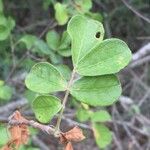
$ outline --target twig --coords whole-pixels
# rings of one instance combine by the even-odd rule
[[[145,21],[149,23],[150,23],[150,19],[144,16],[140,13],[134,8],[125,1],[127,0],[121,0],[125,5],[127,8],[128,8],[139,17]]]
[[[134,61],[138,60],[147,54],[150,53],[150,43],[148,43],[141,48],[134,54],[133,53],[132,60],[133,61]]]
[[[141,150],[141,147],[137,141],[134,135],[133,136],[129,128],[128,129],[128,125],[127,127],[124,123],[122,125],[127,134],[133,142],[138,149]],[[115,111],[118,116],[120,121],[123,122],[123,121],[118,111],[117,110],[116,108]]]
[[[28,56],[30,51],[35,47],[35,44],[33,44],[31,48],[26,51],[26,52],[21,58],[17,64],[13,67],[8,76],[6,80],[6,83],[14,73],[15,71],[26,57]],[[58,24],[55,24],[51,27],[51,26],[52,22],[50,21],[47,25],[46,27],[39,36],[38,38],[41,39],[44,35],[50,28],[50,27],[52,28]]]
[[[1,107],[0,108],[0,114],[6,113],[7,111],[7,114],[9,110],[9,112],[14,110],[16,110],[14,109],[22,107],[27,104],[28,104],[28,101],[26,99],[22,98],[22,99],[12,102],[9,103]]]
[[[62,102],[62,108],[58,117],[58,119],[56,125],[56,132],[59,131],[60,125],[63,115],[63,113],[65,108],[66,102],[67,102],[70,91],[69,89],[73,81],[75,74],[75,70],[73,70],[72,73],[70,80],[68,83],[64,98]]]
[[[92,130],[91,126],[90,126],[86,124],[80,123],[68,118],[64,117],[61,118],[66,121],[69,125],[75,125],[76,127],[76,125],[82,128],[87,129],[91,129]]]
[[[150,55],[146,56],[137,60],[132,62],[128,67],[133,68],[137,67],[145,63],[150,62]]]
[[[55,130],[54,127],[52,127],[48,125],[41,124],[32,120],[18,121],[12,119],[10,120],[6,120],[5,124],[6,123],[8,123],[8,124],[13,126],[17,125],[21,125],[22,124],[30,126],[34,128],[36,128],[48,134],[52,134],[53,135]]]

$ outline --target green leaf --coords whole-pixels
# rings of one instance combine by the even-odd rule
[[[94,122],[104,122],[112,120],[111,119],[111,117],[109,113],[105,110],[100,110],[102,111],[93,112],[91,115],[91,121]]]
[[[64,79],[69,80],[71,77],[71,72],[70,68],[66,65],[59,64],[61,65],[57,65],[56,67],[60,73],[61,73],[64,78]]]
[[[75,15],[77,16],[72,17],[68,24],[67,30],[71,38],[72,44],[72,56],[74,67],[76,68],[81,59],[82,58],[88,54],[95,45],[103,40],[104,33],[104,29],[102,24],[100,22],[93,20],[90,19],[80,15]],[[100,31],[100,37],[98,38],[95,37],[97,33],[99,33]]]
[[[88,104],[94,106],[105,106],[112,105],[118,99],[121,94],[121,86],[119,81],[115,75],[105,75],[105,76],[87,77],[83,77],[76,81],[74,83],[71,88],[71,93],[76,99],[80,101]]]
[[[112,134],[108,128],[104,125],[100,124],[93,124],[93,130],[96,142],[99,148],[104,148],[110,144],[112,140]]]
[[[59,72],[54,66],[50,64],[45,62],[40,62],[42,63],[37,63],[37,64],[33,66],[30,72],[27,76],[25,82],[26,86],[31,90],[40,93],[47,93],[59,91],[64,91],[66,86],[66,82],[62,76]]]
[[[27,49],[31,49],[33,45],[37,39],[37,37],[33,35],[27,34],[28,35],[24,35],[19,41],[20,42],[22,42],[26,45]]]
[[[42,40],[37,38],[37,39],[34,44],[34,48],[33,51],[38,52],[39,54],[42,53],[40,54],[50,55],[51,53],[51,51],[46,43]]]
[[[65,22],[67,22],[69,17],[68,14],[66,5],[62,4],[58,2],[59,3],[56,3],[54,7],[55,9],[55,17],[58,22],[59,25],[63,25],[67,23]]]
[[[0,13],[0,41],[2,41],[6,39],[7,39],[11,32],[11,31],[15,25],[15,24],[14,20],[10,17],[6,18],[3,14]]]
[[[12,96],[13,92],[13,88],[7,85],[0,85],[0,99],[5,100],[10,100],[10,99]]]
[[[84,75],[91,76],[100,75],[111,74],[119,72],[120,70],[126,66],[127,66],[131,59],[131,54],[130,50],[126,44],[122,41],[118,39],[107,39],[102,42],[97,46],[90,51],[78,64],[78,66],[76,69],[79,74]]]
[[[131,59],[131,52],[126,43],[118,39],[109,39],[102,41],[104,34],[104,30],[102,25],[100,22],[77,15],[71,19],[68,25],[68,32],[72,40],[72,54],[74,67],[77,72],[81,75],[86,76],[93,76],[109,74],[117,73],[129,63]]]
[[[63,32],[60,42],[60,44],[58,48],[58,53],[63,56],[66,57],[72,56],[71,55],[71,49],[70,44],[71,46],[71,40],[69,35],[66,31],[64,32]]]
[[[41,122],[44,123],[48,123],[53,117],[55,115],[59,112],[61,108],[61,104],[60,100],[56,97],[52,96],[48,96],[44,95],[42,96],[38,96],[33,102],[33,110],[37,119]]]
[[[80,110],[77,110],[76,116],[77,118],[80,122],[84,122],[88,120],[89,120],[90,116],[90,111],[86,110],[82,108],[78,109]]]
[[[7,128],[4,126],[0,126],[0,147],[5,145],[8,141],[10,137],[8,136],[10,136],[8,130],[7,132]]]
[[[60,38],[59,34],[55,31],[53,30],[52,30],[53,31],[49,31],[46,36],[46,40],[48,45],[51,49],[56,51],[59,45],[60,40],[59,42]]]

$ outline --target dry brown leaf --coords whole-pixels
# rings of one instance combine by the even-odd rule
[[[65,143],[66,141],[70,141],[77,142],[81,141],[86,138],[85,137],[83,134],[81,129],[77,126],[74,127],[74,128],[67,132],[62,134],[61,138],[60,139],[61,143]]]
[[[4,146],[2,150],[12,150],[12,146],[16,146],[14,147],[19,148],[20,145],[25,144],[28,142],[29,136],[29,130],[27,125],[21,124],[17,124],[19,125],[14,125],[9,128],[9,131],[11,135],[11,138],[8,143]],[[15,111],[13,114],[12,116],[11,114],[10,121],[11,123],[11,120],[20,122],[24,122],[28,121],[22,116],[21,117],[21,113],[19,111]]]
[[[73,150],[73,146],[72,146],[71,142],[68,142],[65,148],[65,150]]]

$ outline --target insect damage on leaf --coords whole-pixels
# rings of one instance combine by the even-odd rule
[[[14,125],[9,128],[9,131],[11,135],[11,139],[8,142],[2,149],[3,150],[9,150],[13,149],[14,145],[16,149],[17,148],[18,148],[23,144],[27,144],[29,137],[29,131],[28,126],[23,124],[18,124],[20,125]],[[23,122],[27,121],[21,114],[19,111],[15,111],[10,117],[10,122],[13,121]]]
[[[83,134],[82,130],[77,126],[75,126],[75,127],[67,132],[63,133],[61,133],[60,140],[60,141],[62,144],[66,144],[65,150],[73,150],[73,148],[71,142],[79,142],[83,140],[84,138],[85,140],[85,136]]]

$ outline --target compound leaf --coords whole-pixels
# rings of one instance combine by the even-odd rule
[[[90,19],[84,17],[80,15],[76,15],[76,16],[72,18],[68,24],[68,26],[67,30],[71,38],[72,42],[72,54],[73,64],[76,71],[77,72],[81,75],[86,76],[95,76],[109,74],[117,73],[129,63],[131,59],[131,52],[126,43],[121,40],[113,38],[102,41],[103,39],[104,34],[104,30],[102,25],[100,22]]]
[[[55,115],[59,112],[61,108],[61,104],[60,100],[56,97],[52,96],[45,95],[41,96],[38,96],[33,102],[32,107],[36,117],[40,122],[44,123],[48,123],[53,117]]]
[[[45,62],[40,62],[42,63],[37,63],[37,64],[33,66],[30,72],[27,76],[25,82],[26,86],[31,90],[40,93],[47,93],[59,91],[64,91],[66,86],[66,82],[62,76],[59,72],[54,66],[50,64]]]
[[[121,94],[121,86],[119,81],[115,75],[105,75],[105,76],[87,77],[83,77],[76,81],[74,83],[71,88],[71,94],[78,100],[87,104],[94,106],[107,106],[113,104],[118,99]]]

